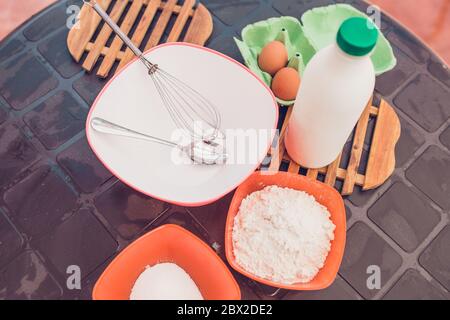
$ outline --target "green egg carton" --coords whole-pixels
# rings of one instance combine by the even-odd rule
[[[286,17],[272,18],[246,26],[242,31],[242,40],[234,39],[242,55],[246,65],[270,87],[272,79],[271,75],[261,70],[258,64],[258,57],[265,45],[274,40],[282,41],[287,48],[289,59],[289,66],[297,69],[301,75],[310,60],[316,52],[334,42],[339,28],[343,21],[352,17],[368,17],[367,15],[351,6],[346,4],[337,4],[312,9],[305,12],[301,18],[301,22],[293,17]],[[394,68],[397,62],[391,46],[380,30],[380,37],[371,57],[377,77],[382,74]],[[291,105],[296,101],[285,101],[278,99],[280,105]]]

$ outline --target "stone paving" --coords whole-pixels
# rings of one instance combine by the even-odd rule
[[[142,195],[121,183],[102,166],[89,149],[84,132],[84,122],[90,105],[106,82],[84,72],[71,58],[66,48],[66,9],[68,5],[82,3],[76,0],[63,0],[36,16],[0,44],[0,299],[89,299],[95,281],[113,257],[138,236],[164,223],[174,223],[187,228],[213,247],[224,259],[224,226],[231,194],[208,206],[188,209],[171,205]],[[377,92],[394,105],[402,122],[402,134],[397,150],[397,168],[392,178],[378,189],[364,192],[357,188],[354,194],[346,199],[348,234],[345,256],[337,280],[327,290],[312,292],[299,292],[280,290],[259,284],[232,271],[240,285],[244,299],[450,299],[450,78],[449,71],[425,46],[387,17],[383,17],[383,30],[392,44],[399,62],[397,69],[377,79]],[[204,0],[213,15],[214,33],[207,45],[243,62],[232,40],[246,24],[274,16],[289,15],[298,17],[310,7],[345,1],[319,0],[250,0],[242,1]],[[66,267],[73,263],[82,268],[82,290],[69,290],[66,286]],[[381,289],[367,287],[367,267],[376,265],[381,270]],[[362,1],[346,1],[363,10],[367,7]]]

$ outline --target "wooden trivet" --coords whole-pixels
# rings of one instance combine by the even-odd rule
[[[334,187],[337,179],[343,182],[341,191],[342,195],[349,195],[353,193],[355,185],[361,186],[363,190],[367,190],[376,188],[385,182],[392,174],[395,168],[395,146],[400,137],[401,127],[399,119],[395,111],[386,101],[381,100],[379,107],[372,105],[372,98],[368,104],[355,128],[352,147],[349,155],[344,155],[349,157],[348,165],[344,168],[340,168],[342,154],[331,164],[325,168],[317,169],[306,169],[306,176],[315,179],[319,179],[319,174],[324,175],[323,181],[327,184]],[[284,142],[284,136],[286,129],[292,110],[292,105],[288,110],[285,119],[283,123],[278,142],[271,152],[272,159],[268,170],[275,171],[279,170],[283,161],[288,165],[288,172],[300,173],[301,167],[296,163],[290,159],[285,149]],[[375,119],[374,133],[371,139],[368,162],[364,174],[358,173],[368,126],[371,116]]]
[[[110,7],[109,14],[115,22],[121,21],[120,27],[128,36],[134,25],[136,29],[131,37],[132,42],[144,51],[159,44],[166,31],[167,36],[166,42],[173,42],[181,40],[203,46],[212,33],[213,25],[211,14],[202,4],[195,5],[196,0],[185,0],[182,5],[177,5],[178,0],[97,0],[105,11]],[[105,24],[97,31],[102,20],[90,6],[84,5],[80,12],[79,21],[69,32],[67,42],[69,50],[74,59],[79,63],[85,52],[86,56],[81,67],[90,72],[95,66],[100,57],[104,58],[97,72],[98,76],[104,78],[108,76],[116,61],[120,61],[116,72],[134,58],[132,50],[123,48],[123,43],[118,37],[113,35],[110,27]],[[145,44],[142,43],[153,21],[154,27]],[[166,30],[173,15],[176,19],[170,30]],[[158,20],[154,22],[154,18],[159,15]],[[184,34],[183,40],[179,38]],[[124,13],[128,5],[128,11]]]

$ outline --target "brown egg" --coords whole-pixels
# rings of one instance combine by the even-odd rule
[[[260,69],[272,75],[274,75],[276,72],[285,67],[288,61],[288,53],[284,44],[279,41],[273,41],[266,45],[261,52],[258,59],[258,62]]]
[[[295,100],[301,81],[298,71],[290,67],[286,67],[278,71],[272,81],[272,90],[276,97],[283,100],[288,101]]]

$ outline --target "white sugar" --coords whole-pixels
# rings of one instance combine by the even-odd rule
[[[185,271],[177,265],[172,263],[160,263],[151,267],[147,267],[143,273],[139,276],[134,285],[130,296],[130,300],[204,300],[198,288],[195,283]]]

